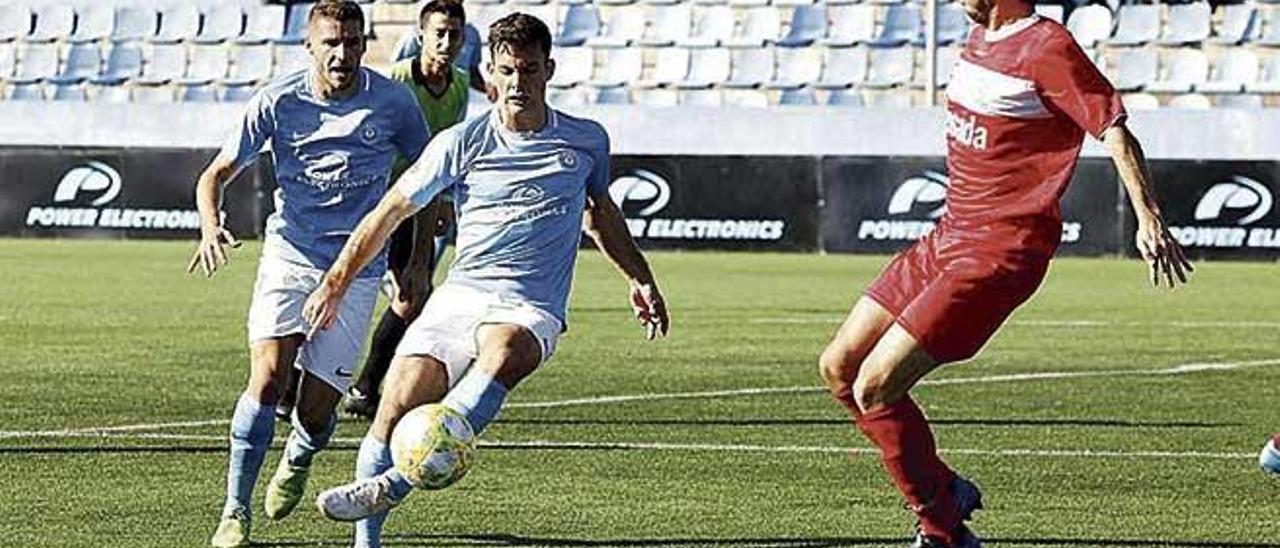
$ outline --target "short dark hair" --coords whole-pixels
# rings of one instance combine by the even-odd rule
[[[419,18],[419,28],[425,27],[429,16],[434,13],[440,13],[451,19],[459,19],[465,27],[466,21],[466,17],[464,8],[461,1],[457,0],[432,0],[423,5],[420,11]]]
[[[356,2],[349,0],[322,0],[313,5],[309,13],[308,25],[320,18],[325,18],[335,20],[341,23],[349,21],[356,21],[363,30],[365,24],[364,13]]]
[[[547,25],[537,18],[524,13],[516,12],[497,20],[489,28],[489,45],[491,54],[495,54],[504,46],[513,51],[536,45],[546,56],[550,57],[552,39]]]

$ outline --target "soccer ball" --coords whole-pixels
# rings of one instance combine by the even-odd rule
[[[461,479],[468,471],[472,461],[476,437],[466,418],[457,412],[440,404],[427,404],[414,409],[403,416],[392,432],[390,444],[394,466],[414,487],[426,489],[442,489]]]

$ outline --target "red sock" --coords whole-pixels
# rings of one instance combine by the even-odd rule
[[[845,384],[837,391],[831,393],[832,397],[845,408],[850,414],[852,420],[856,425],[862,414],[852,394],[852,384]]]
[[[900,400],[865,413],[856,419],[857,426],[880,449],[884,467],[906,499],[909,506],[918,516],[925,534],[938,537],[947,542],[953,542],[951,535],[960,522],[957,509],[950,492],[950,484],[954,474],[938,457],[934,438],[923,413],[911,398],[905,397]]]

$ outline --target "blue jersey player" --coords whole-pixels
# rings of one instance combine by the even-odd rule
[[[381,524],[388,510],[408,496],[412,486],[393,468],[387,443],[394,425],[409,409],[437,401],[465,416],[477,433],[491,423],[508,392],[553,355],[558,337],[564,329],[567,299],[583,226],[604,254],[629,281],[631,306],[651,338],[666,333],[670,320],[650,269],[631,238],[621,214],[609,196],[609,148],[607,135],[600,124],[560,113],[544,104],[545,85],[556,67],[550,58],[551,36],[544,22],[517,12],[494,23],[490,29],[491,78],[499,97],[491,111],[440,133],[370,215],[365,217],[303,310],[311,325],[332,329],[362,267],[374,257],[397,225],[442,192],[451,194],[458,212],[457,254],[444,283],[432,294],[420,316],[410,325],[390,369],[379,409],[358,453],[356,482],[323,492],[316,501],[322,512],[333,520],[356,521],[356,547],[378,547]]]
[[[235,238],[220,223],[221,188],[270,144],[278,189],[275,194],[276,210],[267,221],[265,241],[247,321],[252,368],[247,387],[236,404],[230,428],[230,453],[226,499],[219,525],[211,541],[213,546],[248,546],[251,492],[273,436],[275,406],[292,367],[303,370],[286,450],[266,491],[266,515],[276,520],[290,514],[303,494],[313,455],[327,445],[335,424],[334,409],[348,383],[362,347],[385,263],[383,250],[372,250],[367,266],[351,274],[348,298],[335,313],[330,329],[317,331],[302,317],[306,296],[316,288],[359,220],[385,196],[393,162],[398,154],[415,161],[429,140],[429,130],[409,89],[359,65],[364,50],[363,13],[355,2],[326,0],[316,4],[309,14],[307,45],[314,66],[276,80],[251,98],[241,121],[197,182],[197,204],[202,218],[201,241],[188,269],[212,275],[227,262],[226,245],[236,246]]]

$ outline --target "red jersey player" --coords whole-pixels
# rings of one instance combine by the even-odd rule
[[[1013,310],[1036,292],[1061,237],[1060,198],[1072,176],[1085,133],[1101,140],[1109,149],[1137,216],[1136,246],[1149,265],[1152,283],[1184,281],[1191,268],[1161,218],[1140,146],[1125,126],[1126,114],[1116,92],[1062,25],[1034,14],[1031,3],[1020,0],[962,0],[967,13],[976,24],[954,69],[948,89],[947,162],[951,180],[945,213],[934,231],[894,258],[856,304],[820,359],[820,373],[833,396],[849,411],[856,425],[881,451],[882,463],[920,521],[913,547],[976,547],[982,544],[963,523],[982,503],[977,485],[957,475],[939,458],[930,426],[907,392],[925,375],[942,364],[971,358]]]

